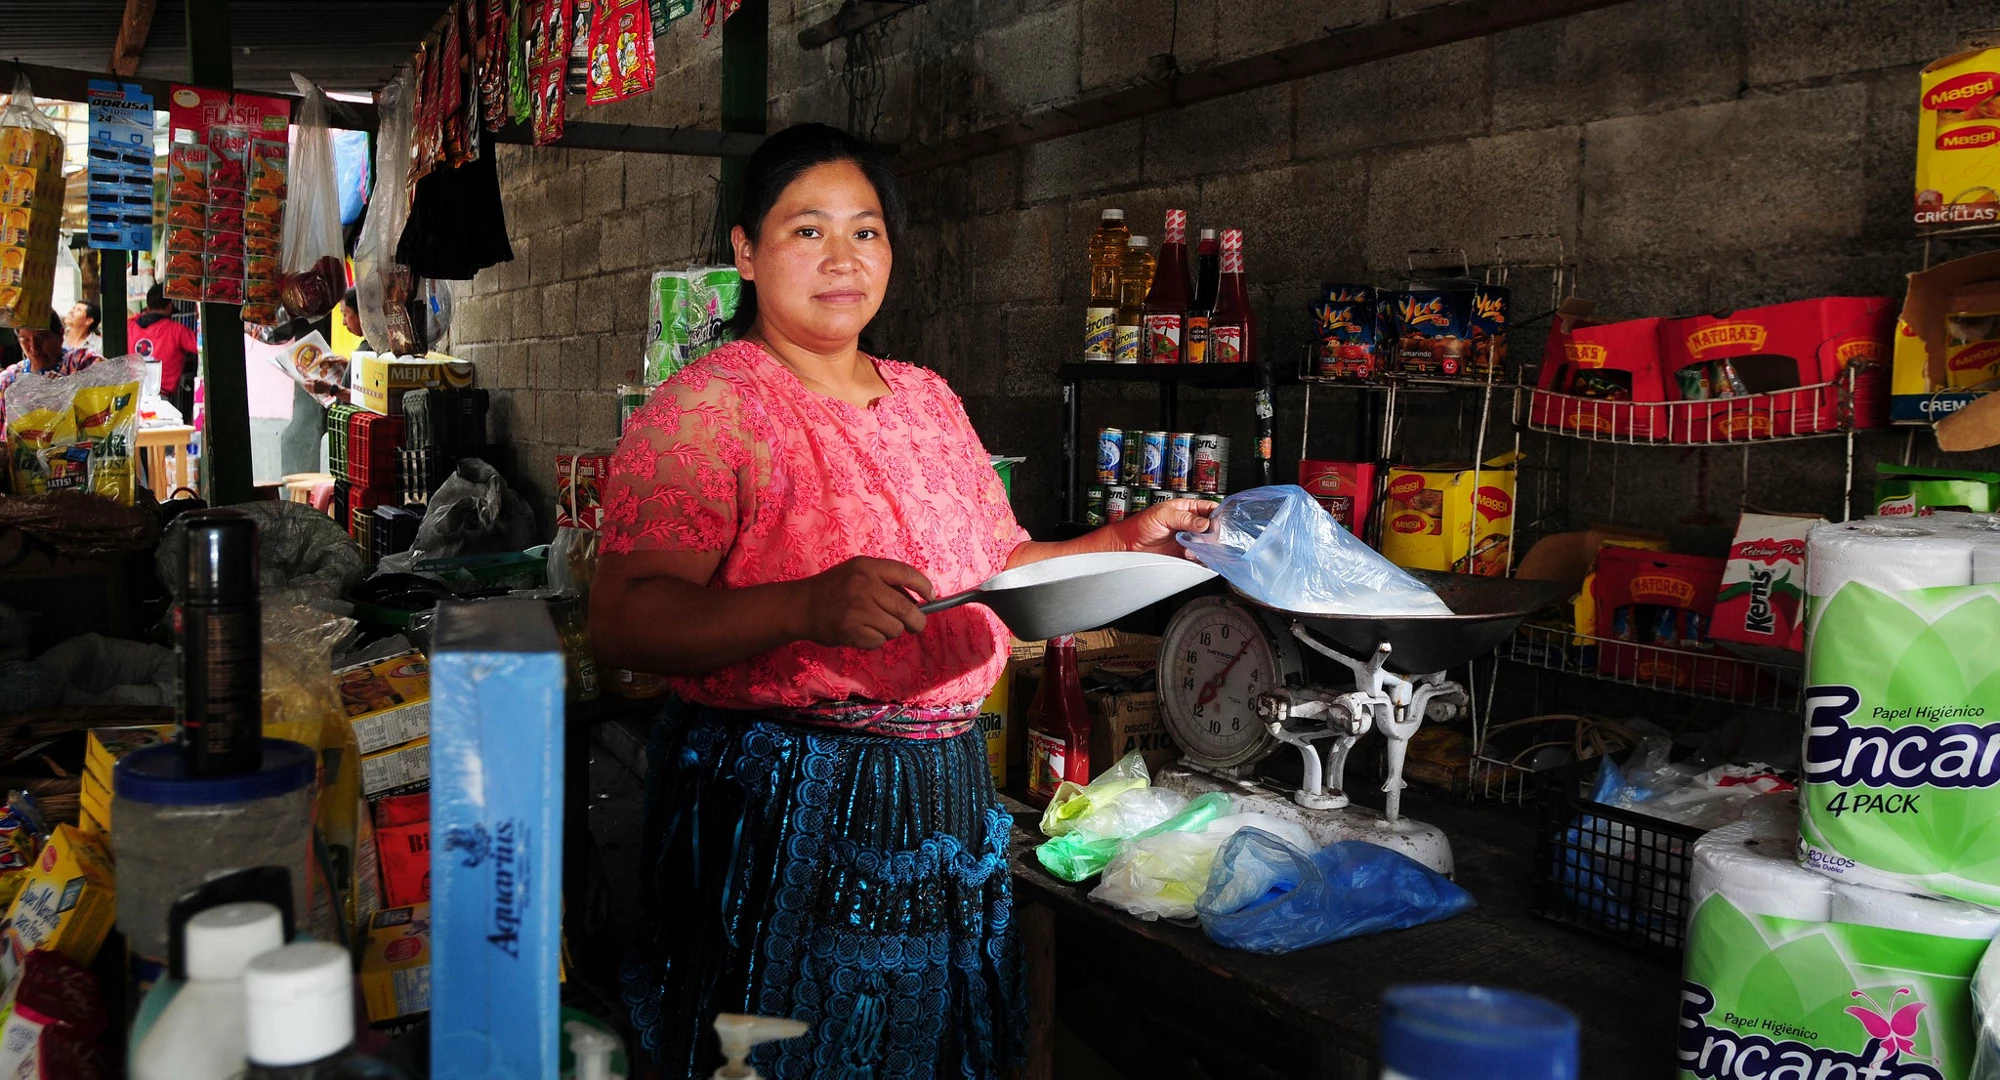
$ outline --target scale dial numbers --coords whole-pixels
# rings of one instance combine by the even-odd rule
[[[1283,683],[1297,668],[1296,649],[1288,649],[1289,640],[1279,641],[1260,616],[1226,597],[1205,597],[1189,603],[1176,615],[1163,636],[1159,672],[1163,713],[1178,747],[1192,760],[1219,768],[1246,765],[1268,755],[1278,745],[1255,714],[1256,695]]]

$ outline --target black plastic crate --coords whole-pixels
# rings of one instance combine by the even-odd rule
[[[1542,822],[1537,843],[1534,913],[1550,920],[1598,934],[1650,952],[1677,954],[1685,943],[1693,846],[1704,830],[1591,800],[1601,762],[1594,759],[1541,771],[1536,775]]]
[[[371,539],[372,558],[376,561],[403,552],[413,545],[421,520],[418,515],[402,507],[379,506],[374,509]]]

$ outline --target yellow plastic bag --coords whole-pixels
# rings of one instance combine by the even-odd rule
[[[137,488],[133,460],[143,363],[137,356],[101,361],[73,375],[55,378],[30,373],[19,378],[9,389],[5,398],[8,451],[15,493],[30,494],[67,490],[88,491],[131,506]]]

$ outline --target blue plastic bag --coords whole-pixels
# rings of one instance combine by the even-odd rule
[[[1345,530],[1304,489],[1294,484],[1252,488],[1227,497],[1211,514],[1208,532],[1176,534],[1179,542],[1196,558],[1255,601],[1283,610],[1311,614],[1418,615],[1450,614],[1449,608],[1425,585]]]
[[[1475,906],[1474,897],[1448,879],[1398,852],[1361,841],[1339,842],[1311,855],[1272,835],[1250,827],[1231,836],[1215,859],[1208,885],[1195,907],[1207,936],[1222,946],[1260,953],[1278,954],[1385,930],[1407,928],[1459,914]]]

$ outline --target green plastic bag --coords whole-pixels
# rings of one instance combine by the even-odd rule
[[[1045,836],[1058,837],[1076,831],[1090,832],[1089,823],[1093,815],[1111,803],[1124,792],[1150,786],[1150,775],[1141,753],[1135,750],[1124,757],[1114,766],[1085,785],[1064,781],[1059,785],[1041,819],[1040,828]],[[1109,831],[1098,829],[1099,834]]]
[[[1233,806],[1228,795],[1218,792],[1209,792],[1188,803],[1178,813],[1132,836],[1088,836],[1074,833],[1051,840],[1036,849],[1038,861],[1054,876],[1070,882],[1082,882],[1102,872],[1124,845],[1165,832],[1203,830],[1213,821],[1230,813]]]

